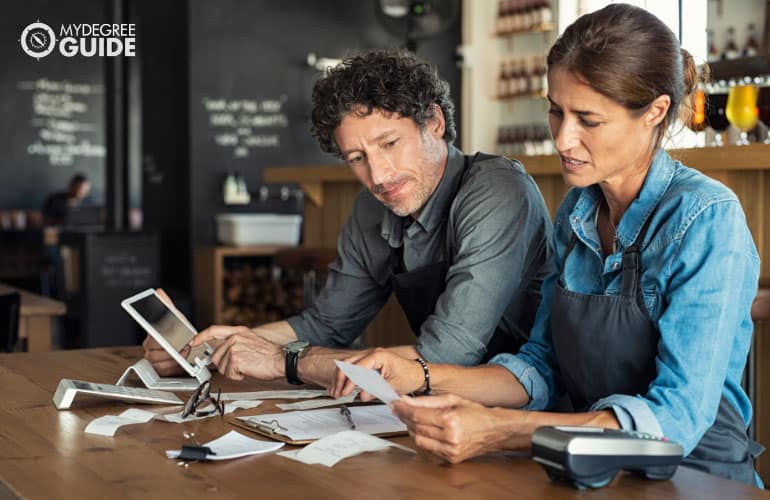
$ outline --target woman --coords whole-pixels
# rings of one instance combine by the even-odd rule
[[[554,224],[556,273],[543,283],[543,299],[528,343],[516,354],[499,354],[485,366],[473,368],[418,363],[378,351],[357,362],[378,369],[401,394],[427,388],[450,394],[429,398],[405,398],[392,406],[408,426],[417,445],[455,462],[494,450],[529,447],[533,430],[542,425],[584,425],[638,430],[664,436],[684,446],[684,465],[757,485],[753,462],[755,447],[745,433],[751,417],[751,405],[740,385],[752,334],[750,307],[757,289],[759,259],[739,201],[725,186],[671,159],[660,146],[665,131],[681,109],[686,110],[698,76],[691,56],[679,47],[676,37],[659,19],[641,9],[620,3],[579,18],[556,42],[548,54],[549,121],[566,182],[573,187],[558,210]],[[541,412],[555,407],[561,394],[567,394],[573,413]],[[332,390],[336,396],[351,391],[350,383],[339,377]]]

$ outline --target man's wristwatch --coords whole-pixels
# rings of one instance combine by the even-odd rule
[[[298,358],[299,360],[300,353],[310,346],[309,342],[298,340],[285,345],[283,348],[285,355],[285,375],[288,382],[294,385],[300,385],[304,383],[299,378],[297,372]]]

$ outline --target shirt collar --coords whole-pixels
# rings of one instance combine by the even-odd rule
[[[463,174],[465,162],[463,153],[452,145],[448,145],[447,167],[436,189],[428,200],[417,218],[408,228],[404,229],[404,217],[399,217],[389,210],[385,210],[383,217],[381,235],[391,247],[398,248],[402,243],[404,230],[410,237],[421,230],[432,232],[446,219],[447,213],[456,193]]]
[[[626,248],[633,244],[645,223],[659,203],[672,181],[676,167],[676,162],[662,149],[656,153],[646,177],[641,190],[623,215],[616,231],[616,236],[621,247]],[[588,222],[592,224],[599,202],[604,198],[598,185],[592,185],[582,191],[570,215],[570,221],[573,228],[578,234],[586,235],[582,226]]]

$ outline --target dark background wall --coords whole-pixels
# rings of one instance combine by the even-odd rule
[[[380,3],[373,0],[338,0],[330,3],[307,0],[262,1],[244,0],[225,0],[216,2],[189,0],[190,74],[190,154],[192,206],[192,241],[196,244],[215,244],[215,215],[229,210],[222,202],[222,182],[229,171],[239,171],[253,188],[261,182],[261,171],[266,166],[337,163],[336,159],[321,152],[310,132],[311,88],[320,73],[306,64],[310,51],[320,57],[340,58],[359,49],[405,46],[405,38],[389,33],[378,19],[375,9]],[[436,38],[419,42],[417,54],[437,65],[441,75],[449,81],[459,109],[460,72],[454,60],[455,48],[461,42],[459,17],[448,32]],[[224,125],[216,120],[228,118],[228,111],[218,112],[221,106],[238,108],[240,99],[257,103],[256,110],[232,112],[233,117],[243,116],[265,126],[250,128]],[[239,150],[230,144],[237,136],[239,146],[250,140],[260,145]],[[253,205],[253,210],[278,211],[282,207],[267,205]]]
[[[360,49],[405,46],[405,37],[388,32],[377,17],[375,0],[339,0],[334,2],[249,0],[115,0],[108,2],[85,0],[28,0],[5,5],[0,20],[0,154],[0,208],[38,208],[49,192],[63,189],[73,172],[83,171],[93,180],[92,202],[107,205],[105,180],[115,178],[117,166],[108,164],[105,139],[110,129],[105,95],[116,90],[105,76],[105,58],[64,57],[56,52],[38,61],[23,53],[18,40],[24,27],[38,19],[57,29],[63,23],[108,23],[116,9],[124,13],[124,22],[136,23],[137,56],[128,60],[122,98],[126,100],[127,204],[143,208],[145,230],[159,234],[161,252],[159,285],[176,291],[180,301],[191,294],[193,248],[215,244],[215,215],[232,211],[301,211],[301,205],[274,200],[237,209],[222,204],[222,184],[227,172],[239,171],[253,190],[261,184],[262,168],[269,166],[336,163],[336,159],[321,152],[309,131],[311,88],[319,72],[307,65],[308,53],[337,59]],[[459,17],[445,34],[419,42],[417,54],[438,66],[440,74],[449,81],[459,109],[460,71],[453,56],[461,38]],[[32,108],[35,97],[59,103],[47,107],[61,113],[62,102],[76,102],[78,111],[59,119],[58,126],[82,128],[72,136],[52,134],[51,118]],[[20,87],[20,83],[43,80],[89,85],[87,93],[45,92]],[[78,145],[87,141],[92,147],[68,159],[30,153],[29,146],[39,143],[45,148],[64,148],[69,142]],[[229,116],[248,120],[246,128],[227,121]]]
[[[0,129],[0,208],[39,209],[47,193],[64,189],[73,173],[82,171],[92,179],[92,200],[98,204],[103,203],[105,167],[104,60],[100,58],[64,57],[56,51],[38,61],[23,52],[19,40],[25,26],[38,20],[47,24],[57,31],[61,23],[104,23],[106,3],[87,0],[26,0],[22,2],[4,3],[0,23]],[[67,82],[77,86],[65,88]]]

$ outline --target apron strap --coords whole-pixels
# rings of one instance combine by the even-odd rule
[[[640,307],[644,308],[643,295],[641,287],[641,277],[642,273],[641,256],[641,246],[644,240],[652,218],[650,214],[644,224],[637,237],[630,247],[624,250],[622,258],[622,272],[623,274],[621,295],[629,298],[636,298]],[[564,259],[565,263],[567,258],[571,253],[577,241],[577,235],[573,229],[566,249]]]
[[[643,294],[641,284],[641,278],[643,270],[641,262],[641,248],[652,218],[650,214],[645,222],[637,237],[630,247],[624,250],[622,258],[622,271],[623,275],[622,296],[629,298],[636,298],[639,307],[646,311],[643,299]]]

